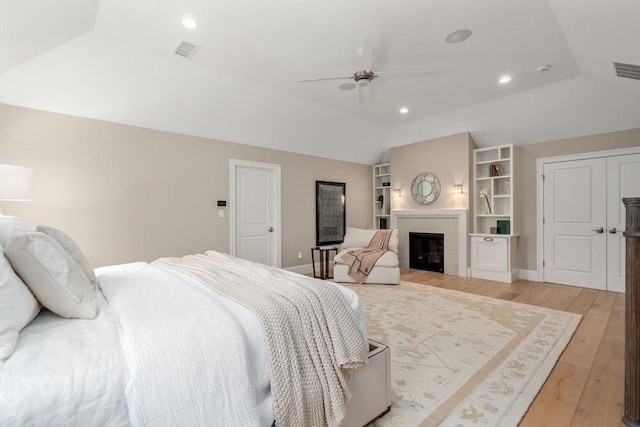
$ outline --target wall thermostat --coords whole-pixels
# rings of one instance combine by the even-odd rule
[[[217,206],[220,207],[226,207],[227,205],[227,201],[225,200],[217,200]]]

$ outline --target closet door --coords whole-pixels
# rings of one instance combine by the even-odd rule
[[[626,197],[640,197],[640,153],[630,155],[607,157],[607,289],[619,292],[625,292],[625,239],[622,234],[626,227],[625,220],[626,213],[621,200]]]
[[[544,164],[544,277],[546,282],[550,282],[606,290],[606,160],[601,158]]]

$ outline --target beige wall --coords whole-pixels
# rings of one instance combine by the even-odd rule
[[[63,228],[77,241],[95,266],[136,261],[149,261],[164,256],[179,256],[212,249],[229,252],[229,217],[218,218],[216,199],[229,200],[229,159],[233,158],[281,165],[282,189],[282,267],[310,264],[309,248],[315,244],[315,180],[345,182],[347,194],[347,226],[369,228],[372,222],[372,187],[370,166],[226,142],[155,131],[141,128],[5,105],[0,105],[0,162],[32,167],[35,174],[35,202],[4,202],[0,205],[4,214],[21,216],[31,225],[46,224]],[[303,253],[303,260],[296,259],[298,251]]]
[[[516,222],[518,231],[520,235],[519,248],[519,268],[525,270],[537,270],[537,247],[536,240],[537,236],[536,217],[537,213],[536,200],[536,175],[537,159],[574,154],[585,153],[640,146],[640,128],[623,131],[594,135],[520,146],[515,147],[515,200]]]
[[[472,154],[475,145],[469,133],[463,133],[391,148],[390,152],[391,174],[391,185],[393,189],[401,188],[401,198],[394,198],[392,208],[397,209],[469,209],[470,205],[469,194],[471,180],[470,169]],[[431,172],[437,176],[441,185],[441,194],[436,201],[428,205],[423,205],[414,201],[411,196],[411,183],[416,176],[424,172]],[[455,184],[463,184],[463,195],[453,195],[453,188]]]

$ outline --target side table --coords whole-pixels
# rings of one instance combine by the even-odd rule
[[[332,259],[331,254],[333,252],[335,252],[334,257],[338,252],[338,247],[313,247],[311,249],[313,272],[313,277],[322,279],[333,278],[333,275],[329,275],[330,271],[329,266],[330,259]],[[315,253],[318,252],[319,256],[319,276],[316,275]]]

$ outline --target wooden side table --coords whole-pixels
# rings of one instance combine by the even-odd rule
[[[334,252],[334,257],[338,252],[338,247],[313,247],[311,249],[313,272],[313,277],[322,279],[333,278],[333,275],[329,275],[330,271],[329,265],[331,257],[331,253]],[[319,276],[316,275],[315,254],[317,251],[319,255]]]

